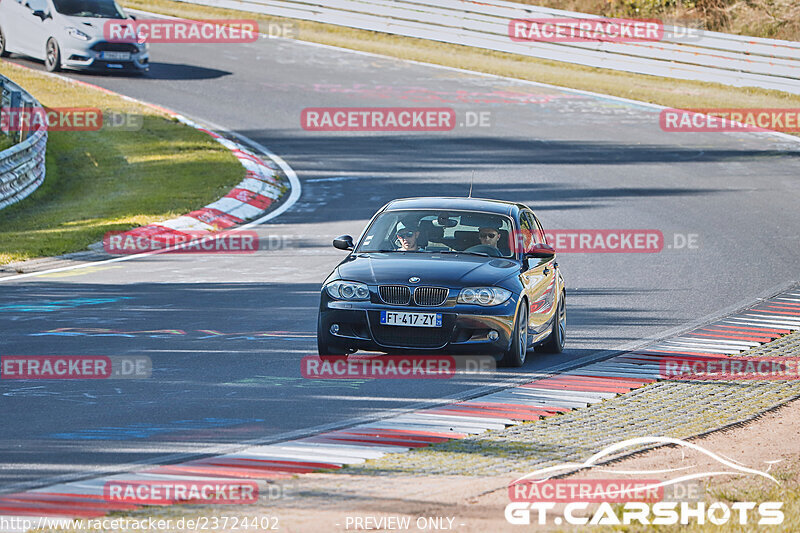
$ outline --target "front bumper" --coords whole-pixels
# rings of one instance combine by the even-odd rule
[[[73,45],[62,46],[61,50],[62,62],[62,68],[76,70],[143,72],[149,70],[149,53],[146,49],[130,53],[129,59],[108,59],[105,55],[109,50],[96,50],[98,44],[102,46],[102,42],[91,42],[77,46]]]
[[[506,303],[493,307],[483,307],[476,305],[457,304],[453,306],[432,308],[407,306],[395,306],[365,302],[348,302],[327,299],[324,295],[320,310],[319,333],[329,344],[349,350],[363,350],[385,352],[398,352],[468,354],[500,354],[508,350],[511,344],[518,298],[514,295]],[[381,310],[403,312],[442,313],[442,327],[438,328],[380,325],[380,314]],[[498,333],[497,340],[489,340],[490,330]],[[333,324],[338,325],[338,331],[335,335],[330,329]]]

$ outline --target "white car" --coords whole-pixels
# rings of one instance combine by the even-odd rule
[[[0,55],[6,56],[10,53],[16,53],[44,61],[48,71],[56,71],[60,69],[113,70],[143,72],[150,68],[147,43],[129,42],[108,42],[104,37],[104,27],[110,19],[132,19],[112,0],[0,0]]]

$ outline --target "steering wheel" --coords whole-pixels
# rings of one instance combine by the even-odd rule
[[[502,257],[501,252],[496,248],[492,246],[483,244],[480,244],[467,248],[464,252],[484,253],[492,257]]]

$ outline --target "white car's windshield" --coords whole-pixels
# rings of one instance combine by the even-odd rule
[[[399,251],[429,253],[463,252],[492,257],[513,257],[513,247],[509,237],[514,234],[511,219],[505,216],[489,213],[468,211],[428,210],[399,210],[385,212],[376,218],[365,234],[356,252],[390,252]]]
[[[122,12],[113,0],[53,0],[54,6],[58,13],[68,16],[101,18],[120,19],[126,18]]]

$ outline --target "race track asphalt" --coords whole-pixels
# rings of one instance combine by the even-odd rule
[[[0,349],[3,355],[146,355],[153,361],[152,379],[0,382],[4,427],[0,439],[0,492],[43,486],[57,478],[71,479],[137,462],[156,463],[250,440],[274,440],[420,403],[467,395],[508,378],[531,375],[680,327],[770,293],[798,278],[800,221],[800,144],[780,137],[753,133],[667,133],[660,130],[658,109],[618,100],[289,41],[266,39],[246,45],[153,45],[151,74],[140,78],[70,73],[74,77],[226,128],[265,146],[280,156],[298,173],[303,195],[289,211],[257,229],[265,247],[255,255],[164,255],[0,283]],[[665,234],[662,253],[563,254],[558,258],[568,286],[568,345],[561,356],[533,356],[522,371],[503,369],[489,376],[466,376],[451,380],[309,381],[300,376],[300,358],[315,353],[316,310],[321,281],[344,255],[330,246],[331,238],[343,233],[358,235],[373,212],[393,197],[466,195],[473,170],[476,196],[523,202],[531,206],[548,229],[655,229]],[[300,126],[301,111],[308,107],[381,107],[454,107],[460,125],[450,132],[361,133],[304,131]],[[488,113],[488,127],[466,127],[467,114]],[[692,233],[696,248],[674,248]],[[41,65],[17,57],[14,61],[41,69]]]

